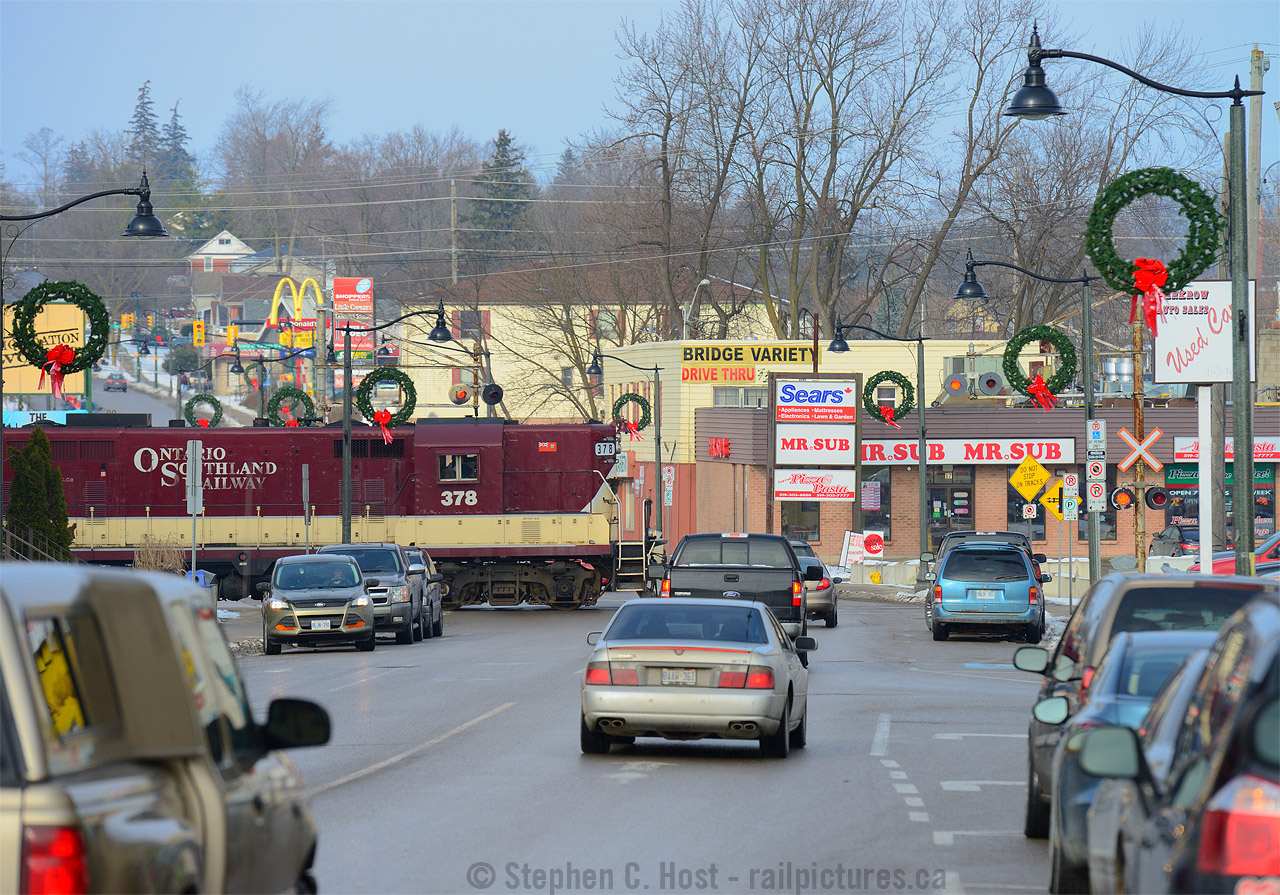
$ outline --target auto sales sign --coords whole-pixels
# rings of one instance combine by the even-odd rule
[[[775,383],[775,419],[779,422],[830,422],[855,423],[857,419],[859,393],[855,381],[827,380],[810,381],[782,380]]]

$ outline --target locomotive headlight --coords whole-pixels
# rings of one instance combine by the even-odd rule
[[[391,603],[400,603],[409,602],[410,598],[410,590],[408,586],[401,586],[397,587],[392,587],[388,588],[388,592]]]
[[[269,599],[267,604],[269,609],[274,610],[286,610],[290,608],[287,600],[276,598]]]

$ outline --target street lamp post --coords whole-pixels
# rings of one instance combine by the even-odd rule
[[[964,279],[954,296],[955,300],[982,300],[988,296],[977,279],[973,269],[978,266],[992,266],[1010,269],[1040,281],[1061,284],[1082,284],[1081,328],[1082,348],[1082,376],[1085,416],[1086,420],[1092,419],[1095,413],[1093,372],[1094,360],[1091,283],[1101,277],[1084,274],[1078,278],[1058,278],[1041,275],[1014,264],[996,261],[974,261],[971,249],[967,255]],[[1100,513],[1093,511],[1086,513],[1089,568],[1090,583],[1101,579],[1100,532]]]
[[[917,444],[919,519],[919,552],[921,557],[917,570],[917,588],[923,585],[926,568],[923,555],[929,551],[928,523],[929,519],[926,463],[928,458],[927,444],[925,374],[924,369],[924,337],[921,330],[914,339],[902,339],[888,335],[873,328],[856,324],[845,324],[837,322],[835,338],[830,343],[827,350],[832,353],[844,353],[850,349],[844,337],[845,330],[854,329],[870,333],[882,339],[901,342],[915,342],[917,346],[916,400],[918,416],[918,440]]]
[[[1232,292],[1234,482],[1233,487],[1233,529],[1236,574],[1252,574],[1254,549],[1253,444],[1252,395],[1249,364],[1250,354],[1248,308],[1248,264],[1245,112],[1241,99],[1263,93],[1241,89],[1238,76],[1232,89],[1225,91],[1191,91],[1159,83],[1109,59],[1076,51],[1041,48],[1038,32],[1034,27],[1027,50],[1028,66],[1024,73],[1024,85],[1016,93],[1004,115],[1037,120],[1065,114],[1052,90],[1047,87],[1041,60],[1055,58],[1075,58],[1097,63],[1121,72],[1158,91],[1192,98],[1232,100],[1229,115],[1230,132],[1228,193],[1228,245]]]
[[[661,537],[664,522],[662,497],[660,493],[662,460],[661,445],[661,416],[660,367],[656,364],[651,368],[638,366],[620,357],[595,351],[591,365],[587,368],[586,373],[588,377],[598,377],[603,375],[601,360],[607,358],[618,361],[635,370],[652,374],[654,379],[653,410],[655,454],[654,488],[656,515],[656,530]]]

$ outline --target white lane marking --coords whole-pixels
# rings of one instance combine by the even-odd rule
[[[907,772],[903,771],[890,771],[890,778],[895,779],[904,780],[908,778]]]
[[[1039,685],[1040,682],[1027,676],[1013,676],[991,673],[992,672],[982,673],[932,671],[917,667],[911,667],[911,672],[935,676],[953,676],[979,679],[989,682],[994,681],[1029,684]]]
[[[369,775],[422,752],[514,706],[515,702],[507,702],[450,730],[399,754],[388,758],[355,772],[309,790],[308,797],[313,798],[317,795]]]
[[[895,760],[881,759],[882,765],[887,768],[896,768],[900,767],[899,763]]]
[[[929,822],[929,813],[922,811],[911,811],[909,814],[909,820],[913,822]]]
[[[897,793],[906,795],[909,794],[914,795],[919,793],[918,789],[915,785],[907,783],[897,783],[892,785]]]
[[[1023,833],[1019,831],[942,831],[934,830],[933,835],[934,845],[954,845],[955,836],[996,837],[1000,838],[1009,837],[1023,837]]]
[[[389,669],[377,674],[372,675],[334,688],[330,688],[329,692],[333,692],[350,687],[357,686],[385,675],[401,669],[396,669]]]
[[[953,893],[953,895],[965,895],[966,891],[961,883],[960,878],[958,873],[948,871],[945,875],[945,887],[944,892],[949,893]]]
[[[924,807],[924,799],[917,797],[904,797],[905,804],[909,807]]]
[[[933,739],[938,740],[948,740],[953,741],[960,740],[964,738],[975,738],[979,737],[994,738],[1010,738],[1025,739],[1028,735],[1024,733],[1013,734],[995,733],[942,733],[933,735]]]
[[[989,781],[976,780],[972,781],[941,781],[941,786],[944,791],[963,792],[979,792],[983,786],[1025,786],[1026,781]]]
[[[890,716],[882,713],[879,717],[870,753],[873,756],[882,756],[886,754],[890,729]]]

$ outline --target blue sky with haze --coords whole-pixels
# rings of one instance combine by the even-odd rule
[[[530,167],[546,180],[567,139],[609,124],[602,109],[613,100],[614,80],[620,65],[615,34],[624,18],[649,31],[672,2],[591,2],[475,2],[386,2],[301,2],[227,0],[217,4],[179,0],[163,2],[0,0],[0,152],[8,179],[24,186],[33,182],[32,171],[16,157],[27,135],[46,125],[70,142],[96,129],[126,129],[142,82],[150,78],[156,115],[162,124],[176,101],[196,154],[208,155],[242,85],[261,89],[267,98],[331,99],[330,138],[337,143],[415,126],[442,133],[454,128],[483,143],[506,127],[529,152]],[[1083,40],[1071,47],[1124,62],[1122,39],[1147,20],[1180,23],[1200,47],[1187,67],[1208,68],[1218,89],[1227,89],[1237,73],[1247,87],[1248,52],[1256,41],[1267,54],[1280,55],[1280,4],[1273,0],[1200,0],[1186,3],[1149,0],[1045,0]],[[1263,165],[1277,160],[1280,65],[1273,63],[1263,107]],[[1226,130],[1225,102],[1216,128]]]

